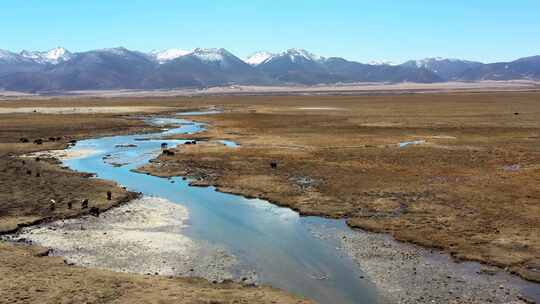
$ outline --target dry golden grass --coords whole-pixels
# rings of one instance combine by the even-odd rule
[[[348,97],[235,97],[210,98],[206,101],[233,110],[224,114],[193,118],[212,124],[209,131],[196,137],[237,140],[242,146],[235,150],[211,143],[180,147],[175,156],[160,156],[160,162],[147,166],[141,170],[164,176],[187,174],[197,178],[196,184],[214,184],[224,191],[259,197],[296,209],[302,213],[349,219],[349,226],[377,231],[388,232],[398,239],[447,250],[459,258],[474,260],[509,268],[527,279],[540,281],[540,93],[461,93],[457,94],[430,94]],[[399,148],[398,142],[424,139],[426,144]],[[272,160],[278,161],[278,169],[269,168]]]

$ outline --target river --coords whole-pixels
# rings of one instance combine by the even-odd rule
[[[141,192],[146,196],[156,196],[184,206],[189,210],[189,226],[181,232],[190,238],[207,242],[223,247],[238,260],[238,274],[247,270],[255,272],[259,282],[288,291],[294,294],[316,300],[320,303],[378,303],[378,298],[375,286],[365,279],[361,269],[331,241],[319,239],[313,234],[313,228],[349,229],[343,220],[334,220],[317,217],[300,217],[298,213],[287,208],[281,208],[261,199],[248,199],[241,196],[218,192],[212,187],[189,187],[189,181],[180,177],[169,179],[137,173],[132,170],[145,164],[159,154],[163,142],[169,147],[184,144],[184,140],[161,140],[163,136],[197,133],[203,129],[204,125],[182,119],[170,118],[153,118],[149,122],[156,125],[176,125],[175,127],[155,134],[116,136],[79,141],[72,149],[77,150],[91,149],[97,151],[90,156],[64,161],[65,165],[76,171],[95,173],[98,178],[113,180],[133,191]],[[224,141],[232,150],[236,147],[236,143]]]

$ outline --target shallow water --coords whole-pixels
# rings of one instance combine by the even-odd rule
[[[218,114],[224,112],[218,109],[209,109],[211,110],[202,111],[184,112],[180,112],[176,114],[178,115],[191,116],[195,116],[213,114]]]
[[[217,141],[228,147],[234,148],[239,147],[239,144],[233,141],[227,140],[219,140]]]
[[[424,140],[418,140],[416,141],[411,141],[401,142],[397,145],[401,148],[404,148],[410,145],[420,145],[426,143],[426,141]]]
[[[156,124],[161,125],[179,124],[179,127],[159,133],[145,135],[142,141],[140,135],[117,136],[79,141],[73,149],[93,149],[97,152],[89,156],[65,161],[66,165],[75,170],[96,173],[97,177],[115,181],[133,191],[142,192],[147,196],[157,196],[185,206],[190,212],[189,227],[182,232],[193,239],[206,241],[224,247],[239,260],[238,272],[255,271],[259,281],[317,301],[321,303],[375,303],[379,302],[375,286],[362,278],[363,274],[356,264],[348,256],[344,256],[334,243],[317,238],[310,230],[315,226],[332,227],[336,229],[348,229],[343,221],[325,219],[316,217],[301,217],[292,210],[275,206],[263,200],[255,199],[247,199],[241,196],[217,192],[213,187],[202,188],[189,186],[189,182],[181,178],[165,179],[130,171],[145,164],[159,154],[162,142],[169,147],[184,143],[184,140],[162,140],[158,137],[176,134],[189,134],[199,132],[204,125],[180,119],[158,118],[151,121]],[[124,165],[119,167],[105,161],[103,158],[113,158]],[[234,148],[234,142],[221,142]],[[193,113],[182,113],[186,115],[196,115]],[[137,145],[130,147],[124,146],[130,144]]]

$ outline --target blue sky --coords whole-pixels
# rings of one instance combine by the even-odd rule
[[[322,56],[340,56],[357,61],[386,60],[400,62],[407,59],[431,56],[454,57],[490,62],[516,59],[520,57],[540,54],[540,0],[452,0],[422,1],[418,0],[334,1],[307,0],[303,1],[285,0],[218,1],[116,0],[71,1],[65,0],[5,0],[0,3],[0,48],[15,51],[24,49],[45,50],[61,45],[72,51],[81,51],[99,48],[119,46],[144,51],[169,48],[223,47],[242,57],[260,50],[277,52],[292,47],[304,48]]]

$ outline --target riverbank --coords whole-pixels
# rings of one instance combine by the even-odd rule
[[[391,303],[413,304],[418,303],[451,303],[455,304],[492,303],[526,303],[540,300],[540,289],[537,284],[525,281],[509,274],[501,269],[472,262],[457,263],[447,254],[441,251],[423,248],[412,244],[402,243],[395,240],[389,235],[357,230],[320,229],[320,227],[314,227],[312,232],[321,238],[334,243],[347,255],[353,258],[366,275],[365,279],[371,281],[383,291]]]
[[[10,244],[0,241],[0,287],[2,291],[1,303],[156,303],[180,303],[184,304],[199,303],[218,303],[222,302],[255,303],[292,303],[311,303],[293,297],[275,289],[264,287],[248,287],[233,283],[214,284],[202,279],[129,274],[96,269],[71,266],[65,264],[62,258],[45,256],[46,249]]]
[[[21,229],[17,234],[9,236],[10,241],[22,241],[52,249],[49,256],[62,256],[67,263],[87,267],[104,269],[121,272],[169,276],[200,277],[212,282],[222,282],[233,278],[231,268],[235,262],[233,257],[227,255],[225,251],[193,240],[181,234],[189,215],[186,208],[163,199],[149,197],[134,200],[103,213],[98,217],[90,215],[72,219],[62,220]]]

